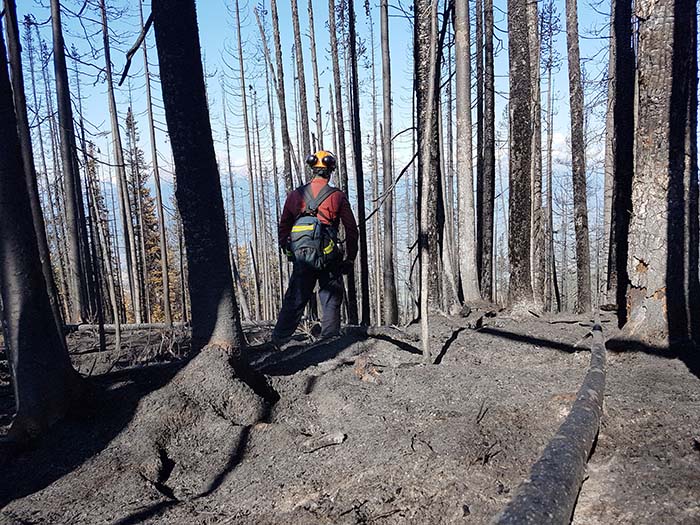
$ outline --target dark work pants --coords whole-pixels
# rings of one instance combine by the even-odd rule
[[[323,270],[316,270],[307,266],[295,264],[293,270],[276,325],[273,331],[273,336],[280,339],[290,337],[296,329],[301,319],[305,307],[312,296],[316,283],[319,283],[319,297],[322,309],[322,337],[329,337],[339,334],[340,328],[340,309],[344,292],[342,275],[339,269],[335,265]]]

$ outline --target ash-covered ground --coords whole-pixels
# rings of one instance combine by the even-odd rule
[[[292,343],[279,354],[254,345],[248,358],[268,376],[282,399],[255,419],[237,415],[238,390],[222,403],[221,383],[215,359],[199,361],[200,370],[219,378],[213,387],[206,381],[188,386],[180,398],[188,416],[176,414],[179,404],[157,402],[176,382],[196,382],[196,373],[185,374],[179,361],[140,359],[138,338],[131,344],[129,357],[116,367],[114,361],[123,351],[98,360],[75,355],[82,373],[93,372],[91,394],[78,414],[58,425],[32,449],[7,459],[0,481],[0,523],[130,524],[307,523],[488,523],[503,508],[569,410],[588,366],[590,319],[556,318],[515,319],[502,312],[476,323],[474,311],[469,318],[434,316],[431,320],[432,348],[439,364],[424,364],[417,339],[418,327],[376,331],[372,336],[348,335],[327,344]],[[683,361],[659,355],[609,352],[609,368],[603,425],[573,520],[575,524],[612,523],[700,523],[700,381]],[[0,365],[0,425],[8,424],[12,405],[7,378]],[[134,457],[147,445],[153,449],[158,467],[152,477]],[[89,348],[85,335],[72,339],[71,347]],[[606,336],[614,333],[612,319],[605,319]],[[157,433],[141,427],[167,422]],[[189,425],[190,431],[180,432],[176,425]]]

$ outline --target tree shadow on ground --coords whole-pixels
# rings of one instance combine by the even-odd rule
[[[85,462],[98,454],[129,424],[142,398],[167,384],[186,363],[180,362],[167,365],[125,370],[87,379],[88,392],[81,402],[67,418],[53,426],[50,431],[22,451],[14,451],[11,456],[6,458],[0,489],[0,509],[14,500],[33,494],[81,466]]]
[[[180,502],[173,500],[169,500],[165,501],[162,501],[139,510],[125,517],[114,522],[114,525],[135,525],[147,522],[147,520],[160,514],[166,510],[179,504]]]
[[[456,340],[460,333],[469,328],[465,326],[466,327],[461,327],[453,331],[453,332],[446,342],[443,345],[440,352],[433,363],[437,365],[442,363],[442,361],[447,353],[453,342]]]
[[[321,342],[317,344],[293,345],[268,359],[258,368],[262,373],[273,376],[285,376],[294,374],[335,358],[352,345],[370,339],[375,339],[389,343],[401,350],[416,355],[423,354],[419,349],[409,343],[384,334],[365,335],[361,334],[348,334],[326,342]]]
[[[669,346],[657,346],[645,344],[637,341],[620,338],[615,338],[606,341],[606,347],[610,352],[622,354],[631,352],[642,353],[666,359],[677,359],[684,363],[688,370],[700,380],[700,353],[695,345],[691,343],[679,344]]]
[[[667,359],[677,359],[684,363],[690,372],[700,379],[700,354],[698,347],[692,343],[676,344],[669,347],[648,345],[637,341],[620,338],[614,338],[606,341],[606,350],[616,353],[639,352]],[[572,353],[589,350],[585,347],[578,347],[565,343],[525,335],[491,327],[482,327],[479,332],[514,341],[531,344],[568,353]]]
[[[267,375],[276,376],[284,376],[293,375],[301,371],[337,357],[342,352],[354,344],[367,338],[360,336],[343,336],[332,340],[315,344],[291,345],[279,353],[274,354],[259,367],[259,371]]]
[[[392,344],[401,350],[415,355],[422,355],[422,351],[413,345],[404,341],[384,335],[374,335],[370,338],[376,339],[387,342]]]
[[[587,350],[587,348],[580,348],[570,344],[521,334],[501,329],[490,327],[482,327],[478,332],[518,342],[521,342],[534,345],[552,349],[568,353],[574,353]]]

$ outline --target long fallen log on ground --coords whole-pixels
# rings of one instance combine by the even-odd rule
[[[183,328],[187,326],[184,322],[176,322],[171,324],[172,326],[165,323],[144,323],[122,324],[118,326],[122,332],[145,330],[165,330],[173,328]],[[64,326],[68,332],[84,332],[97,331],[101,328],[99,324],[68,324]],[[110,333],[115,333],[117,325],[113,324],[104,324],[104,331]]]
[[[121,332],[137,331],[144,330],[167,330],[173,328],[189,328],[189,323],[175,322],[170,325],[166,323],[139,323],[123,324],[119,325]],[[97,331],[101,328],[99,324],[66,324],[65,328],[67,332],[82,332]],[[272,322],[260,321],[262,322],[243,322],[241,326],[245,329],[262,328],[268,328],[274,325]],[[116,324],[104,324],[104,330],[108,333],[114,333],[116,330]]]
[[[512,499],[495,521],[499,525],[530,524],[569,524],[583,480],[587,462],[595,439],[598,433],[602,410],[606,376],[606,365],[605,346],[601,326],[597,321],[592,332],[591,361],[588,371],[569,414],[547,446],[539,459],[533,466],[527,479],[519,486]]]

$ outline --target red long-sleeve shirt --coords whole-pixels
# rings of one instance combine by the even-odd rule
[[[351,261],[355,259],[358,249],[358,230],[356,220],[345,193],[339,190],[333,193],[323,201],[319,207],[317,217],[322,223],[332,226],[337,227],[339,223],[343,224],[345,230],[346,258]],[[305,207],[302,191],[294,190],[288,194],[280,220],[278,231],[278,235],[280,246],[284,247],[288,244],[292,226]],[[321,189],[328,184],[328,180],[321,177],[315,177],[310,181],[312,194],[315,198]]]

